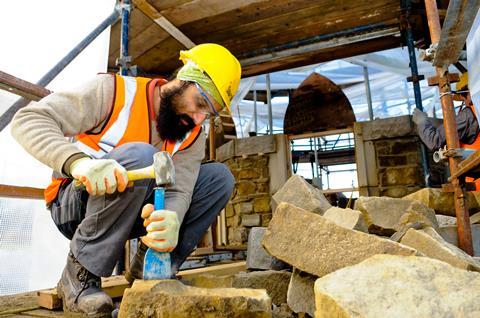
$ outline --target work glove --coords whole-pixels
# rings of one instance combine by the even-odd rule
[[[413,112],[412,121],[418,126],[425,123],[427,119],[427,115],[426,113],[419,110],[420,109],[415,108]]]
[[[85,186],[87,192],[91,195],[98,195],[111,194],[116,191],[123,192],[128,184],[127,170],[113,159],[102,159],[80,158],[72,163],[70,170],[71,175]]]
[[[141,215],[144,220],[144,225],[147,231],[147,235],[142,237],[141,239],[144,244],[158,252],[171,252],[176,247],[178,240],[180,224],[176,213],[169,210],[154,210],[154,206],[151,204],[147,204],[143,207]]]

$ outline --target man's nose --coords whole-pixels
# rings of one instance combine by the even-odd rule
[[[198,125],[202,123],[206,119],[206,115],[202,113],[193,113],[191,118],[197,126]]]

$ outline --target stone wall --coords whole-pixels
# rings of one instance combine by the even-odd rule
[[[287,143],[285,135],[272,135],[233,140],[217,149],[216,157],[218,161],[227,165],[235,178],[235,189],[225,208],[225,213],[227,233],[227,246],[246,248],[250,228],[259,226],[267,227],[272,216],[271,203],[271,197],[291,175],[289,157],[286,150]]]
[[[400,197],[416,191],[425,186],[424,176],[421,153],[421,142],[416,132],[416,129],[409,116],[396,117],[365,122],[358,122],[354,124],[354,130],[358,171],[359,191],[361,196],[379,196]],[[445,174],[445,167],[432,161],[432,152],[428,153],[432,185],[439,186],[446,181]]]

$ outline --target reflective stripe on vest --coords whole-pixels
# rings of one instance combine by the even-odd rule
[[[150,143],[151,125],[149,104],[147,100],[147,86],[151,79],[139,77],[122,76],[117,74],[115,76],[115,93],[113,107],[108,120],[101,132],[97,134],[91,133],[84,133],[77,136],[76,146],[82,151],[95,158],[100,158],[109,152],[114,148],[128,142],[132,142],[136,141]]]

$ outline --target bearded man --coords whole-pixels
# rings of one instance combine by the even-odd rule
[[[45,192],[45,199],[53,220],[60,232],[71,241],[66,265],[56,289],[66,312],[84,314],[91,316],[109,316],[113,308],[112,299],[101,290],[101,277],[110,276],[116,264],[122,256],[127,239],[142,237],[142,242],[126,276],[130,280],[142,277],[143,259],[147,246],[162,252],[171,252],[172,272],[176,272],[195,247],[230,197],[234,184],[233,176],[224,165],[217,163],[201,164],[205,153],[205,136],[200,125],[204,120],[229,107],[240,81],[241,69],[239,62],[226,48],[216,44],[202,44],[180,53],[180,58],[184,64],[173,81],[106,74],[101,74],[78,89],[54,93],[18,111],[12,123],[12,135],[30,154],[54,170],[52,182]],[[165,210],[153,211],[153,198],[154,180],[129,182],[126,171],[147,167],[153,163],[153,155],[160,150],[169,151],[173,158],[176,177],[176,184],[167,190],[165,196]],[[72,137],[74,142],[69,142],[65,137]],[[149,224],[146,231],[144,224]]]

